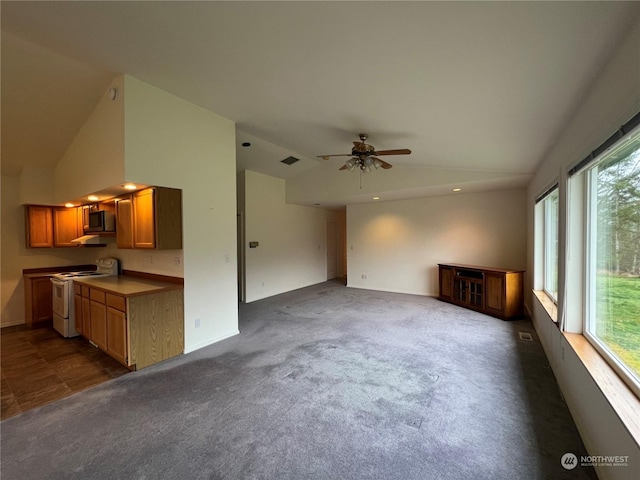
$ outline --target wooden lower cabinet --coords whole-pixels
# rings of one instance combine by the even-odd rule
[[[27,326],[33,327],[44,322],[49,322],[53,320],[52,293],[52,285],[50,279],[50,275],[45,275],[39,276],[29,275],[24,277],[25,283],[25,322]]]
[[[75,328],[77,332],[84,336],[83,320],[82,309],[82,298],[81,293],[74,293],[74,301],[75,323]]]
[[[90,314],[91,336],[91,341],[103,351],[107,351],[107,316],[106,305],[95,300],[91,300]]]
[[[505,320],[522,317],[524,313],[524,307],[523,303],[524,271],[459,264],[439,264],[439,272],[440,300],[482,312]]]
[[[107,353],[120,362],[127,365],[128,354],[127,343],[127,328],[126,313],[115,309],[111,307],[107,307]]]
[[[139,369],[183,353],[184,349],[184,322],[183,291],[180,289],[127,297],[84,285],[80,288],[80,295],[76,294],[76,304],[80,300],[82,321],[75,319],[82,324],[82,335],[103,351],[124,365],[132,369]]]
[[[129,355],[128,348],[128,327],[126,309],[126,299],[124,297],[108,293],[106,294],[107,316],[107,353],[120,362],[127,365]]]

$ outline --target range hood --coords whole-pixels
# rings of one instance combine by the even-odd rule
[[[99,235],[84,235],[80,237],[72,240],[71,239],[71,243],[82,245],[104,245],[104,242]]]

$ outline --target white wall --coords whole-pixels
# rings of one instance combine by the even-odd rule
[[[622,47],[613,55],[609,64],[594,84],[556,144],[543,161],[528,189],[527,196],[528,231],[527,244],[528,286],[533,286],[532,267],[534,260],[534,200],[552,181],[566,178],[566,169],[585,157],[624,123],[640,110],[640,21],[637,21]],[[604,467],[597,469],[600,479],[637,479],[640,468],[640,448],[632,438],[559,330],[531,293],[526,296],[534,325],[589,454],[594,455],[630,455],[630,467]],[[561,210],[559,227],[561,231],[565,230],[567,219]],[[568,277],[570,282],[576,281],[576,277]],[[561,195],[565,192],[561,184]]]
[[[498,192],[466,194],[462,193],[436,197],[354,205],[347,206],[347,225],[348,285],[352,287],[424,295],[438,295],[437,264],[446,262],[521,269],[525,267],[526,210],[524,190],[507,190]]]
[[[185,298],[185,352],[192,351],[238,333],[236,238],[235,126],[233,122],[134,78],[125,75],[125,175],[127,181],[182,189],[183,213],[183,235]],[[196,320],[200,320],[200,328],[195,328]]]
[[[237,176],[240,182],[244,176],[245,204],[245,247],[246,269],[245,273],[246,303],[295,289],[322,282],[327,279],[326,258],[326,220],[338,218],[338,213],[327,209],[285,204],[285,180],[245,170],[244,175]],[[258,248],[247,248],[250,241],[260,242]]]

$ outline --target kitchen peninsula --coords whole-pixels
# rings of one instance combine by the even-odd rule
[[[78,279],[74,280],[74,291],[76,318],[76,329],[86,338],[99,348],[132,370],[143,368],[183,353],[184,349],[184,307],[182,278],[165,277],[161,280],[141,277],[135,271],[127,275]]]

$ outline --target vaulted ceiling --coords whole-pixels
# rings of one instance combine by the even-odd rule
[[[370,174],[383,176],[395,171],[416,179],[436,171],[450,172],[442,184],[448,187],[460,171],[460,181],[473,188],[475,176],[478,189],[525,185],[618,45],[640,14],[640,2],[267,2],[134,2],[1,2],[2,33],[2,173],[17,176],[24,166],[54,166],[114,76],[124,72],[237,122],[238,166],[289,179],[314,169],[337,176],[351,173],[337,171],[344,159],[318,160],[320,154],[348,153],[359,132],[368,132],[370,143],[380,149],[411,148],[412,155],[385,157],[395,168]],[[406,190],[394,181],[394,196],[430,193],[418,184]],[[343,203],[358,201],[356,190],[353,197],[317,198],[308,201]],[[301,160],[290,167],[279,162],[290,154]]]

